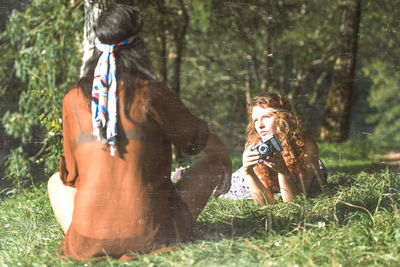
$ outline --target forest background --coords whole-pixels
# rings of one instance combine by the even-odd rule
[[[310,134],[318,140],[326,139],[330,142],[348,142],[352,143],[367,142],[383,149],[400,147],[400,98],[399,79],[400,61],[399,44],[400,16],[399,1],[320,0],[316,1],[294,0],[270,1],[266,0],[230,1],[206,0],[152,0],[148,1],[116,1],[135,5],[144,16],[144,39],[152,59],[154,71],[160,80],[165,81],[170,88],[178,92],[183,101],[194,114],[208,122],[211,130],[220,136],[229,149],[236,168],[240,166],[247,122],[247,103],[251,96],[267,91],[277,91],[289,97],[295,110],[305,124]],[[17,185],[43,180],[58,169],[58,158],[62,150],[62,132],[61,107],[63,95],[77,81],[82,63],[85,20],[85,4],[95,5],[97,1],[79,0],[49,1],[40,0],[24,1],[2,1],[0,3],[3,18],[8,18],[8,23],[1,23],[0,50],[1,56],[0,69],[1,159],[1,171]],[[347,116],[349,120],[347,132],[341,140],[322,136],[320,131],[331,95],[343,34],[343,24],[349,5],[361,3],[358,9],[359,18],[356,38],[357,42],[354,75],[347,99],[350,107]],[[175,165],[186,164],[177,161]]]

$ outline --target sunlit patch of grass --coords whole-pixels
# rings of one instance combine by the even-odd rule
[[[351,161],[358,160],[356,161],[365,160],[372,160],[377,153],[378,149],[374,147],[369,143],[364,140],[350,140],[342,143],[333,143],[321,142],[317,145],[319,145],[319,150],[321,158],[326,158],[332,160],[337,160],[342,162]]]
[[[337,144],[323,142],[319,143],[319,147],[320,157],[322,161],[327,167],[329,174],[341,174],[339,173],[355,174],[364,171],[376,171],[385,167],[380,163],[378,149],[372,146],[364,140],[352,140],[343,143]]]

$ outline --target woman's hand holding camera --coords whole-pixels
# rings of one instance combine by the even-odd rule
[[[273,195],[270,189],[265,186],[257,176],[252,168],[256,165],[255,164],[259,163],[260,156],[258,151],[253,149],[256,145],[252,143],[244,152],[242,158],[243,164],[243,168],[245,175],[245,179],[249,186],[250,191],[252,198],[256,200],[256,202],[264,204],[269,203],[273,203],[274,201]]]
[[[252,150],[255,145],[256,144],[252,144],[243,152],[242,161],[243,166],[245,173],[252,173],[253,169],[253,167],[258,161],[260,157],[258,151]]]
[[[289,171],[287,167],[281,154],[275,151],[272,155],[268,156],[263,160],[262,164],[264,164],[275,171],[275,172],[285,174],[283,175],[289,174]],[[258,151],[256,150],[252,150],[255,145],[256,144],[252,144],[244,151],[242,159],[243,165],[243,166],[245,173],[252,173],[254,165],[258,163],[259,163],[260,156]]]
[[[276,152],[275,151],[272,155],[268,156],[264,159],[263,164],[264,164],[275,171],[275,172],[280,173],[286,175],[290,174],[290,173],[281,154]]]

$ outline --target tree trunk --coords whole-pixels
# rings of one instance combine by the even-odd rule
[[[168,78],[167,65],[167,44],[166,33],[165,28],[162,28],[156,38],[157,46],[157,50],[159,62],[157,65],[157,76],[161,82],[167,83]]]
[[[168,82],[167,59],[167,32],[166,34],[167,29],[166,25],[167,17],[167,13],[166,9],[165,0],[160,0],[156,2],[157,6],[157,10],[159,14],[159,18],[157,18],[158,23],[156,40],[157,46],[157,59],[156,70],[158,79],[162,82],[166,83]]]
[[[185,6],[183,0],[179,0],[180,9],[179,14],[181,17],[181,21],[180,26],[177,27],[174,32],[175,46],[175,50],[176,54],[173,63],[173,72],[171,84],[173,90],[179,94],[180,90],[180,73],[182,61],[182,57],[185,46],[185,37],[187,29],[189,22],[189,17]]]
[[[84,32],[83,49],[83,53],[81,71],[81,77],[83,74],[83,68],[86,61],[92,56],[94,48],[94,44],[95,34],[93,28],[95,22],[99,16],[102,10],[104,10],[111,4],[117,2],[114,0],[85,0],[84,9],[85,15]]]
[[[271,44],[270,31],[270,22],[271,10],[270,12],[271,6],[270,1],[266,1],[266,2],[263,8],[262,14],[264,31],[263,40],[263,72],[264,72],[261,84],[261,89],[264,91],[268,91],[272,89],[273,88],[271,76],[272,58]]]
[[[246,104],[245,106],[249,105],[251,100],[251,88],[252,88],[251,84],[251,80],[250,76],[251,72],[251,58],[252,57],[248,56],[247,63],[247,71],[245,75],[245,87],[244,85],[245,93]]]
[[[171,87],[179,96],[180,92],[180,74],[182,62],[182,57],[185,46],[185,37],[187,29],[189,22],[189,17],[185,6],[183,0],[179,0],[180,10],[178,16],[181,15],[181,20],[178,26],[174,31],[175,51],[175,57],[173,61],[173,70],[171,82]],[[179,162],[183,159],[183,155],[180,149],[174,146],[173,149],[173,159]]]
[[[342,13],[340,29],[340,34],[338,48],[338,55],[334,64],[333,77],[328,96],[325,112],[322,120],[320,132],[320,138],[323,140],[338,142],[344,141],[348,138],[350,123],[350,113],[352,100],[356,60],[357,50],[358,32],[361,13],[361,0],[342,0],[341,5]]]

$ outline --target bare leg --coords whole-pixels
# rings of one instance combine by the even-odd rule
[[[48,193],[51,205],[57,221],[60,225],[65,234],[66,233],[71,223],[72,219],[72,215],[74,207],[74,201],[76,190],[75,188],[69,186],[65,186],[62,182],[58,172],[51,176],[48,182]]]
[[[183,175],[180,181],[176,185],[177,192],[189,209],[193,216],[193,220],[195,221],[207,202],[216,187],[221,181],[224,169],[218,157],[214,156],[210,156],[206,154],[192,165]]]

